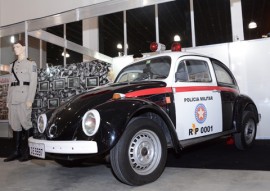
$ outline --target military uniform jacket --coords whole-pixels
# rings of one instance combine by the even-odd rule
[[[10,65],[10,76],[8,94],[7,99],[7,103],[10,104],[17,104],[29,102],[33,103],[36,92],[37,84],[37,67],[35,62],[27,59],[23,59],[22,61],[18,61],[18,60],[14,62]],[[12,67],[19,81],[19,84],[17,81],[12,71]]]

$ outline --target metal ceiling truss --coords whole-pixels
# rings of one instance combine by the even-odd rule
[[[69,41],[65,39],[44,31],[39,29],[43,29],[54,26],[68,23],[85,19],[122,11],[142,7],[162,3],[172,1],[174,0],[110,0],[105,2],[92,5],[80,8],[54,15],[42,18],[30,20],[12,25],[6,26],[0,28],[0,37],[18,34],[24,32],[29,35],[34,37],[57,45],[77,52],[86,55],[111,63],[112,58]]]
[[[25,22],[23,22],[15,24],[2,27],[0,27],[0,37],[2,37],[18,34],[24,32],[25,32]]]
[[[28,32],[28,35],[39,39],[65,48],[82,54],[85,55],[87,55],[96,59],[97,59],[101,60],[105,62],[112,63],[112,58],[108,56],[105,55],[82,46],[55,35],[50,33],[43,30],[38,30],[36,31]]]

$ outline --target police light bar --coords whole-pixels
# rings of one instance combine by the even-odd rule
[[[171,47],[171,51],[181,51],[181,44],[178,42],[174,42]]]
[[[159,51],[163,51],[166,50],[166,46],[163,44],[155,42],[152,42],[150,45],[150,50],[153,52]]]

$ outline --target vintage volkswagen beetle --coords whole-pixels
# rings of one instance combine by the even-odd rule
[[[68,161],[78,161],[83,159],[108,157],[114,173],[120,181],[130,185],[142,185],[156,180],[163,172],[167,156],[167,148],[173,148],[177,154],[186,147],[219,137],[232,135],[237,148],[243,150],[251,146],[254,142],[259,116],[256,106],[252,100],[247,96],[240,94],[236,81],[229,69],[218,60],[201,55],[183,52],[165,52],[142,59],[124,68],[118,75],[114,83],[99,87],[74,97],[69,101],[56,109],[39,116],[38,121],[38,133],[29,139],[30,155],[42,158],[49,157],[61,163]]]

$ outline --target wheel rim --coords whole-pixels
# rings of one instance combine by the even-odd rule
[[[252,142],[254,139],[255,134],[256,130],[256,126],[254,121],[253,119],[249,119],[245,126],[245,134],[244,134],[247,145],[248,144],[252,143]]]
[[[149,174],[154,171],[159,164],[161,157],[162,151],[161,147],[161,143],[158,137],[153,131],[147,130],[142,130],[138,132],[133,137],[129,146],[129,161],[131,166],[136,173],[141,175],[145,175]]]

